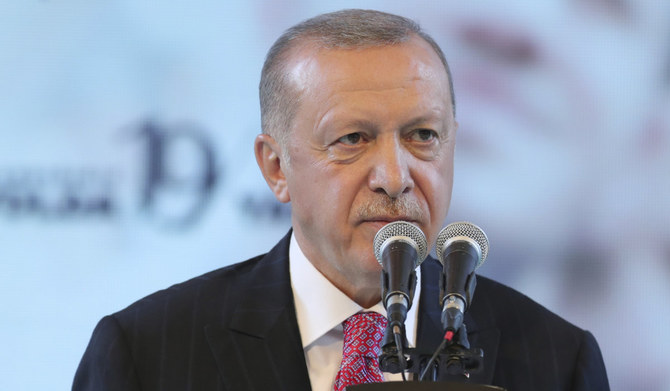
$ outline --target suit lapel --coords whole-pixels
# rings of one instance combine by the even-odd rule
[[[441,319],[441,309],[439,305],[439,280],[442,270],[441,264],[430,256],[421,264],[422,288],[419,306],[420,316],[418,324],[417,343],[417,349],[422,352],[428,352],[432,354],[439,345],[444,334]],[[483,368],[480,372],[471,374],[468,382],[480,384],[491,384],[495,368],[500,333],[497,328],[484,324],[482,317],[478,316],[476,305],[476,298],[478,294],[487,294],[484,292],[476,292],[472,307],[466,312],[464,322],[468,331],[468,340],[472,348],[479,348],[483,350],[484,354]]]
[[[235,297],[239,302],[228,325],[206,325],[205,332],[225,383],[233,390],[310,390],[310,385],[299,330],[297,323],[290,282],[288,259],[289,233],[280,243],[261,259],[250,273],[240,276],[237,284],[240,294]]]

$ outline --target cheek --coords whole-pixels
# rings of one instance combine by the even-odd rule
[[[329,225],[340,224],[347,221],[349,213],[357,192],[353,176],[346,171],[333,169],[320,163],[315,163],[302,164],[303,169],[295,170],[289,183],[294,210],[305,220],[311,220],[313,224]]]
[[[347,223],[360,191],[359,181],[355,180],[355,175],[352,175],[348,172],[330,172],[325,174],[330,176],[318,184],[318,189],[321,193],[321,197],[317,202],[330,214],[336,219],[343,223]]]
[[[421,183],[425,188],[430,189],[429,195],[436,196],[444,196],[445,191],[450,192],[453,182],[453,162],[448,160],[446,161],[433,161],[419,167],[415,171]]]
[[[450,203],[453,183],[453,166],[449,163],[424,169],[421,173],[420,186],[430,209],[431,217],[431,223],[441,225],[446,217]]]

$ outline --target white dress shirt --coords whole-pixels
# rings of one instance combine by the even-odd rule
[[[343,339],[342,322],[352,315],[362,310],[374,311],[386,316],[386,311],[381,302],[370,308],[364,309],[339,290],[308,261],[297,242],[293,234],[290,243],[289,257],[291,281],[296,309],[297,319],[312,389],[314,391],[331,391],[342,359]],[[418,281],[415,295],[405,325],[410,346],[414,346],[416,339],[417,310],[420,291],[420,282]],[[401,374],[384,373],[386,380],[401,380]],[[416,276],[420,280],[419,269]]]

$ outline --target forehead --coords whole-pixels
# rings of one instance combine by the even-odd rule
[[[322,48],[313,43],[303,44],[293,50],[288,59],[286,69],[289,83],[294,91],[301,93],[323,89],[368,90],[381,90],[401,87],[416,82],[429,83],[445,102],[451,105],[449,94],[449,82],[446,69],[438,56],[430,45],[418,36],[414,36],[407,41],[399,44],[358,48]]]

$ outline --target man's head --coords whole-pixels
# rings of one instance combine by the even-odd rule
[[[361,36],[367,37],[374,34],[353,33],[362,31],[384,33],[384,19],[396,27],[399,17],[368,11],[344,11],[311,19],[292,30],[300,30],[306,25],[326,24],[325,30],[337,32],[318,39],[311,33],[290,40],[288,49],[268,55],[277,64],[264,67],[261,97],[264,114],[264,133],[257,138],[255,145],[257,161],[266,180],[278,200],[292,203],[292,223],[297,241],[310,262],[337,287],[361,305],[368,306],[379,300],[380,267],[375,259],[372,246],[375,233],[389,221],[404,220],[416,223],[433,243],[446,216],[450,201],[453,176],[453,150],[456,127],[450,81],[443,57],[435,50],[435,46],[413,30],[408,30],[404,37],[373,44],[369,39],[360,38],[361,45],[353,45]],[[268,75],[273,72],[275,80],[281,80],[280,86],[273,86]],[[264,87],[274,91],[264,98]],[[282,119],[271,118],[279,113]],[[389,36],[401,36],[396,31]]]
[[[296,49],[305,45],[313,45],[320,48],[360,49],[399,44],[417,35],[429,43],[443,64],[449,80],[449,91],[453,109],[455,112],[455,99],[450,69],[444,54],[438,44],[412,20],[404,17],[378,11],[351,9],[320,15],[302,22],[286,30],[275,42],[268,52],[262,71],[259,89],[261,112],[261,124],[263,133],[271,135],[281,144],[286,141],[293,117],[301,99],[300,92],[291,84],[290,71],[286,67],[286,61]]]

